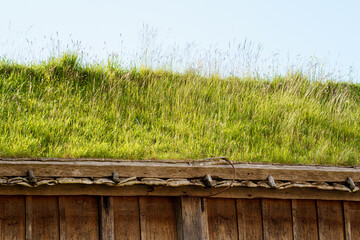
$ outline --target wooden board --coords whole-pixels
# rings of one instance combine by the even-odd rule
[[[207,202],[208,219],[209,233],[209,239],[215,240],[228,239],[238,239],[237,221],[235,199],[229,199],[209,198]]]
[[[204,197],[219,192],[219,188],[206,188],[193,186],[177,187],[152,186],[140,185],[121,187],[112,187],[104,185],[93,185],[65,184],[64,185],[44,186],[33,188],[18,186],[0,186],[0,195],[33,195],[56,196],[60,195],[69,196],[79,195],[108,196],[174,196],[183,196]],[[360,191],[353,193],[349,192],[322,190],[307,188],[295,188],[278,190],[262,188],[253,188],[233,187],[220,194],[211,198],[241,198],[248,199],[261,198],[284,199],[303,199],[326,200],[337,200],[360,201]]]
[[[59,239],[59,222],[58,199],[56,196],[34,196],[30,197],[26,197],[26,233],[27,239]]]
[[[162,239],[173,240],[177,239],[176,230],[175,203],[175,198],[165,197],[139,197],[141,236],[141,240],[153,240]]]
[[[344,213],[345,227],[346,239],[349,240],[353,240],[360,239],[360,202],[355,202],[345,201],[343,202],[344,208]]]
[[[0,240],[18,240],[25,239],[25,200],[23,196],[0,196]]]
[[[236,206],[237,212],[238,226],[239,240],[246,240],[248,239],[259,240],[263,239],[262,224],[262,220],[261,199],[236,199]]]
[[[318,225],[319,231],[319,240],[340,240],[344,239],[344,226],[342,201],[326,201],[318,200],[317,203]]]
[[[60,196],[59,199],[60,226],[60,239],[99,239],[99,229],[98,198],[89,196]]]
[[[201,199],[192,197],[178,197],[176,203],[176,207],[177,227],[178,239],[181,240],[191,239],[194,240],[200,240],[204,239],[203,237],[202,216],[202,212]]]
[[[100,239],[103,240],[110,239],[114,239],[115,237],[114,222],[114,210],[113,197],[109,196],[101,196],[99,200],[100,200],[99,209],[100,207]]]
[[[293,226],[294,240],[310,239],[314,240],[318,239],[318,228],[317,221],[316,204],[316,200],[292,200],[292,214]]]
[[[207,198],[201,198],[201,213],[202,229],[203,239],[205,240],[209,240],[209,235],[208,218],[208,213],[207,202]]]
[[[213,165],[202,162],[198,163],[194,161],[188,163],[182,162],[177,163],[171,162],[171,163],[151,161],[110,161],[78,159],[57,159],[53,160],[39,159],[28,160],[20,159],[7,159],[0,160],[0,176],[26,176],[29,169],[34,171],[35,176],[70,177],[106,177],[111,176],[114,171],[118,172],[119,176],[130,177],[134,176],[139,177],[178,178],[200,178],[209,173],[213,178],[233,179],[233,168],[227,164],[221,165]],[[356,182],[360,182],[360,169],[353,167],[315,166],[280,165],[272,164],[234,164],[236,171],[236,179],[247,180],[265,180],[271,174],[275,180],[308,181],[322,181],[333,182],[346,181],[347,177],[351,177]]]
[[[32,217],[33,217],[32,208],[33,210],[32,203],[32,196],[26,196],[25,199],[25,239],[28,240],[32,240],[33,238],[32,228],[33,224]]]
[[[266,199],[262,199],[262,207],[263,225],[264,239],[266,240],[270,239],[279,240],[283,239],[286,240],[293,238],[292,226],[291,211],[291,204],[290,200],[282,200]]]
[[[115,235],[115,239],[119,239],[138,240],[140,239],[140,225],[139,208],[139,204],[138,197],[113,197],[114,207],[114,221]]]

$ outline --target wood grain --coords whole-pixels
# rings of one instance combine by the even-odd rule
[[[318,200],[317,203],[318,225],[319,231],[319,240],[340,240],[344,239],[344,226],[342,201],[326,201]]]
[[[0,196],[0,240],[18,240],[25,239],[25,198],[22,196]]]
[[[217,240],[234,239],[238,239],[237,221],[235,199],[221,199],[209,198],[207,202],[208,217],[209,235],[209,239]]]
[[[114,205],[115,239],[140,240],[140,223],[139,208],[139,204],[138,197],[114,197],[113,199]]]
[[[262,199],[262,207],[263,225],[264,239],[266,240],[270,239],[279,240],[283,239],[286,240],[293,238],[292,226],[291,211],[291,204],[290,200],[282,200],[266,199]]]
[[[33,196],[26,196],[25,199],[25,239],[28,240],[32,240],[33,238],[32,228],[33,224],[33,215],[32,208],[33,210],[32,201]]]
[[[101,196],[99,200],[100,200],[100,205],[99,203],[100,211],[100,239],[103,240],[111,239],[115,239],[114,220],[114,210],[113,197],[107,196]]]
[[[201,198],[201,208],[202,228],[203,239],[205,240],[209,240],[209,235],[208,218],[208,213],[207,202],[207,198]]]
[[[345,201],[343,202],[344,208],[344,214],[346,239],[349,240],[353,240],[360,239],[360,202],[355,202]]]
[[[188,239],[197,240],[202,240],[203,236],[202,217],[201,200],[200,198],[188,197],[178,197],[176,203],[177,230],[178,236],[177,234],[179,240],[184,240]]]
[[[99,222],[98,205],[98,201],[97,197],[85,196],[66,196],[59,198],[60,226],[60,239],[99,239]]]
[[[102,185],[83,185],[75,184],[67,185],[42,186],[33,188],[18,186],[0,186],[0,195],[22,195],[65,196],[87,195],[100,196],[98,195],[111,196],[181,196],[204,197],[219,192],[219,188],[206,188],[193,186],[177,187],[152,186],[140,185],[120,187],[113,187]],[[360,201],[360,191],[353,193],[349,192],[322,190],[306,188],[297,188],[277,190],[262,188],[253,188],[233,187],[220,194],[211,198],[239,198],[250,199],[261,198],[284,199],[303,199],[326,200],[335,200]]]
[[[177,239],[176,230],[175,204],[175,199],[168,197],[139,197],[141,236],[141,240],[153,240],[162,239],[173,240]]]
[[[233,179],[233,170],[231,166],[227,165],[209,165],[205,164],[201,165],[193,161],[188,163],[183,162],[173,163],[151,161],[138,162],[140,161],[108,161],[86,160],[82,159],[74,160],[75,159],[47,161],[42,160],[4,159],[0,161],[0,176],[26,176],[29,169],[33,169],[35,176],[70,177],[110,177],[114,171],[118,172],[119,176],[130,177],[134,176],[139,177],[178,178],[202,178],[208,173],[214,178]],[[356,182],[360,182],[360,169],[353,167],[313,166],[281,165],[271,164],[234,164],[236,171],[236,179],[247,180],[265,180],[270,174],[276,180],[307,181],[322,181],[333,182],[346,181],[347,177],[351,177]]]
[[[27,211],[26,214],[28,217],[28,206],[31,206],[31,219],[32,223],[31,227],[32,231],[32,239],[59,239],[59,219],[58,202],[58,198],[54,196],[34,196],[29,199],[29,197],[26,198]],[[30,202],[31,199],[31,204],[28,204],[28,200]]]
[[[259,240],[263,239],[262,224],[262,220],[261,199],[236,199],[238,226],[239,240],[246,240],[248,239]]]
[[[318,228],[317,221],[316,204],[316,200],[292,200],[292,213],[294,240],[310,239],[314,240],[318,239]]]

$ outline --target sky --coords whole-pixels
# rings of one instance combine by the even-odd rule
[[[158,0],[146,1],[134,0],[130,1],[112,0],[95,1],[91,0],[0,0],[1,11],[0,20],[0,56],[20,61],[34,61],[43,59],[52,54],[70,49],[80,49],[93,59],[100,61],[113,55],[129,62],[143,61],[152,64],[157,61],[161,64],[169,64],[173,58],[177,59],[176,63],[187,67],[207,61],[213,62],[206,67],[231,74],[235,68],[258,70],[283,68],[321,65],[321,70],[332,74],[340,79],[359,82],[360,58],[360,30],[360,1],[352,0],[345,1],[331,0],[281,0],[193,1],[186,0],[178,1],[162,1]],[[144,52],[146,48],[153,55],[144,60]],[[222,64],[228,67],[217,67]]]

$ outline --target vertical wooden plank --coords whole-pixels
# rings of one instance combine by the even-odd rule
[[[63,196],[59,198],[60,222],[60,239],[99,239],[99,216],[98,201],[97,197],[89,196]]]
[[[66,209],[65,202],[66,204],[65,197],[65,196],[60,196],[58,197],[59,213],[59,239],[62,240],[66,240],[66,214],[65,207]]]
[[[57,197],[53,196],[27,196],[26,199],[26,233],[27,239],[59,239],[59,221],[58,202]]]
[[[334,239],[339,240],[344,239],[344,227],[343,214],[342,201],[328,201],[318,200],[317,203],[318,222],[319,234],[319,240],[330,240]]]
[[[260,199],[237,199],[236,202],[237,210],[238,226],[239,240],[245,240],[249,239],[258,240],[263,240],[262,224],[261,201]]]
[[[115,238],[116,239],[140,240],[140,225],[139,208],[139,204],[138,197],[114,197],[113,200],[114,204]]]
[[[263,199],[262,200],[262,205],[263,227],[264,240],[272,239],[276,240],[285,239],[283,240],[293,239],[292,225],[291,210],[291,202],[292,201],[288,200]]]
[[[176,240],[176,228],[175,205],[175,199],[170,197],[139,197],[141,236],[141,240],[152,240],[159,239]]]
[[[111,240],[115,239],[114,224],[114,214],[113,197],[107,196],[101,196],[100,199],[100,239],[105,240]]]
[[[207,198],[201,198],[201,202],[202,206],[201,205],[202,214],[201,212],[202,224],[202,229],[203,239],[205,240],[209,240],[209,234],[208,219],[207,202]]]
[[[343,201],[344,209],[344,214],[346,239],[349,240],[353,240],[360,239],[360,202]]]
[[[25,239],[25,198],[22,196],[0,196],[0,240],[12,240]]]
[[[318,228],[317,221],[316,204],[315,200],[292,200],[292,206],[293,226],[294,240],[310,239],[314,240],[318,240]]]
[[[208,215],[209,239],[219,240],[220,239],[238,239],[237,220],[236,208],[235,199],[209,198],[207,203]]]
[[[31,240],[33,239],[32,228],[33,223],[32,220],[33,213],[32,212],[32,196],[26,196],[25,199],[25,210],[26,208],[25,217],[26,221],[25,222],[25,239],[27,240]]]
[[[179,240],[184,240],[188,239],[197,240],[202,240],[203,236],[202,219],[201,200],[200,198],[183,196],[177,198],[176,204],[177,230],[177,235]]]

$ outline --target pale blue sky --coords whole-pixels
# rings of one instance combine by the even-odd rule
[[[297,59],[308,59],[313,55],[325,63],[326,71],[341,71],[343,76],[347,76],[350,68],[354,69],[351,75],[359,82],[360,58],[360,35],[359,31],[360,21],[360,1],[349,1],[273,0],[203,1],[138,1],[134,1],[52,0],[7,0],[0,0],[1,11],[0,18],[0,55],[18,59],[38,59],[44,57],[59,39],[63,49],[67,45],[74,46],[76,42],[81,42],[81,45],[89,55],[95,55],[101,60],[111,53],[116,53],[124,57],[135,58],[131,54],[141,47],[141,34],[145,25],[157,30],[157,41],[148,43],[160,45],[164,50],[176,45],[181,49],[186,47],[186,43],[191,43],[199,49],[217,49],[227,51],[229,43],[237,42],[242,44],[246,40],[253,43],[255,50],[259,43],[262,47],[261,56],[265,58],[276,55],[282,65],[297,63]]]

